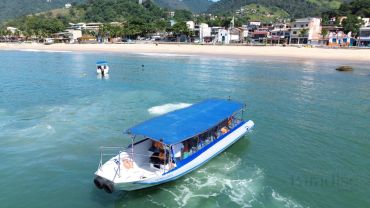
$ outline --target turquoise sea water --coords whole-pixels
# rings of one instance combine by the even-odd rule
[[[351,73],[341,73],[334,70],[339,63],[323,61],[295,60],[274,60],[250,58],[229,58],[198,56],[178,56],[166,54],[132,54],[64,53],[20,51],[1,51],[0,56],[0,157],[0,207],[189,207],[320,207],[327,208],[370,207],[370,63],[351,63],[356,69]],[[166,111],[173,107],[194,103],[210,97],[225,98],[229,97],[247,103],[249,112],[244,117],[253,120],[256,124],[254,131],[207,164],[194,172],[173,182],[143,190],[131,192],[121,192],[109,195],[95,188],[92,181],[99,159],[99,146],[123,146],[129,144],[128,137],[122,134],[126,128]],[[111,72],[109,79],[98,79],[95,73],[95,60],[105,59],[110,62]]]

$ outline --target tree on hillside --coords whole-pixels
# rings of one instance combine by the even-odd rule
[[[191,33],[191,32],[188,28],[185,22],[180,22],[176,23],[172,28],[172,32],[173,30],[174,34],[178,36],[183,34],[186,35],[190,35]]]
[[[345,33],[352,32],[352,34],[355,38],[359,32],[359,30],[363,22],[360,18],[354,15],[348,15],[348,17],[342,21],[342,24],[343,30]]]
[[[175,10],[175,13],[174,18],[177,22],[186,21],[192,20],[192,13],[190,11],[186,10]]]

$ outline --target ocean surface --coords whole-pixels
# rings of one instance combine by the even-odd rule
[[[25,207],[29,208],[52,207],[62,208],[71,207],[136,207],[273,207],[366,208],[370,206],[370,63],[299,60],[284,60],[252,57],[236,58],[165,54],[133,54],[21,51],[0,51],[0,185],[0,207]],[[199,169],[173,182],[138,191],[109,194],[95,188],[92,181],[94,173],[98,166],[100,146],[124,146],[129,144],[129,138],[123,134],[124,130],[137,123],[172,110],[187,106],[208,98],[229,98],[247,103],[248,109],[245,119],[253,119],[256,125],[254,131]],[[102,79],[96,75],[94,63],[98,60],[108,60],[111,70],[109,79]],[[355,72],[343,73],[333,70],[341,64],[350,64],[355,67]]]

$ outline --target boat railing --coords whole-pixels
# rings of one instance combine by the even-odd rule
[[[101,146],[100,149],[100,155],[99,168],[102,172],[103,161],[107,161],[104,159],[109,156],[109,159],[114,156],[119,156],[119,161],[121,161],[121,153],[129,149],[126,147],[107,147]],[[115,168],[115,174],[113,180],[118,175],[120,176],[121,163],[119,162],[115,164],[117,164],[117,168]]]
[[[100,153],[99,170],[103,171],[102,167],[104,162],[112,158],[113,157],[118,156],[117,161],[114,162],[117,164],[117,167],[114,169],[115,173],[113,180],[115,179],[117,175],[121,177],[122,162],[126,160],[135,161],[135,157],[136,159],[143,158],[148,159],[148,161],[149,162],[140,162],[141,165],[145,164],[148,165],[159,165],[161,171],[164,172],[168,169],[164,163],[154,163],[150,161],[149,160],[151,158],[159,158],[159,156],[154,156],[150,154],[134,153],[136,152],[131,151],[131,146],[127,147],[106,147],[102,146],[101,148],[100,146]],[[126,153],[123,156],[122,153]]]

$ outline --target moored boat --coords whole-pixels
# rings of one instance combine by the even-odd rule
[[[98,75],[100,75],[104,76],[109,74],[109,69],[108,62],[104,61],[97,61],[96,64],[96,71]]]
[[[245,109],[245,105],[241,103],[229,100],[214,99],[210,99],[195,104],[189,107],[171,112],[144,122],[131,128],[126,131],[131,136],[132,142],[127,148],[113,147],[102,147],[99,166],[95,174],[94,182],[98,189],[103,189],[109,193],[120,190],[125,190],[127,191],[141,189],[174,180],[198,168],[219,154],[231,145],[237,141],[254,127],[254,122],[251,120],[243,120],[243,116]],[[104,157],[113,155],[113,157],[104,162]],[[118,151],[114,154],[109,154],[108,151]]]

